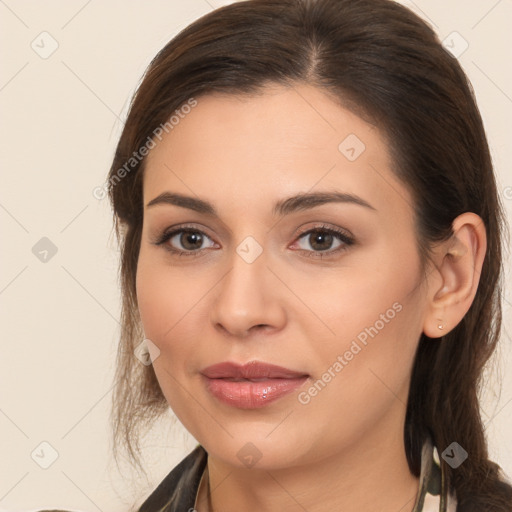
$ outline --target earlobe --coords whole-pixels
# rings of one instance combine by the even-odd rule
[[[424,320],[423,331],[425,335],[431,338],[440,338],[457,326],[470,308],[476,294],[487,246],[485,226],[482,219],[474,213],[468,212],[457,217],[452,224],[453,236],[436,249],[436,267],[429,277],[428,303]]]

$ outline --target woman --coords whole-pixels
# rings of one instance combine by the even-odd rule
[[[124,443],[136,462],[138,431],[170,407],[199,444],[167,477],[140,507],[140,512],[259,510],[503,511],[511,511],[512,489],[497,465],[489,460],[478,401],[478,382],[499,338],[502,215],[482,121],[463,70],[425,23],[404,7],[387,0],[250,0],[220,8],[192,23],[163,48],[150,65],[135,96],[109,173],[109,190],[122,249],[123,322],[113,414],[116,443]]]

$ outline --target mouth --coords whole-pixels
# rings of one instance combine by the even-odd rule
[[[210,366],[202,370],[201,373],[208,378],[215,378],[236,379],[257,381],[259,380],[284,378],[285,379],[291,379],[309,375],[305,372],[297,371],[273,364],[256,361],[252,361],[242,365],[233,362],[227,361]]]
[[[226,362],[207,367],[201,372],[208,392],[219,401],[225,404],[242,409],[254,409],[263,407],[289,394],[305,383],[310,378],[308,374],[275,365],[255,361],[242,365],[230,362]]]

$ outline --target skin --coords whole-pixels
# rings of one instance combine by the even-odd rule
[[[474,298],[485,251],[485,229],[479,217],[468,212],[454,220],[454,238],[434,248],[434,263],[423,280],[414,224],[411,193],[393,174],[387,143],[378,129],[339,105],[318,88],[299,83],[291,87],[267,86],[260,95],[246,96],[207,95],[198,99],[198,104],[149,152],[144,175],[144,222],[137,274],[137,297],[145,334],[160,351],[152,363],[163,393],[179,420],[208,452],[207,474],[212,502],[208,508],[203,487],[199,510],[246,511],[412,511],[419,482],[409,471],[404,450],[403,430],[412,362],[421,332],[435,339],[448,332],[462,319]],[[199,371],[209,365],[228,360],[243,363],[257,359],[309,374],[309,379],[300,389],[258,410],[239,409],[220,402],[206,390]],[[374,325],[395,303],[401,308],[361,349],[307,404],[299,403],[298,394],[309,389],[365,329]],[[372,209],[351,203],[329,203],[279,217],[272,214],[274,203],[295,194],[333,190],[353,194],[370,204]],[[165,247],[187,250],[178,234],[161,246],[153,243],[167,229],[187,223],[205,234],[197,256],[177,256]],[[210,201],[219,213],[217,217],[169,204],[146,205],[166,190]],[[324,225],[350,233],[356,242],[348,246],[336,238],[318,248],[314,236],[300,233]],[[365,150],[352,162],[337,147],[351,133],[365,144]],[[249,264],[235,250],[247,236],[252,236],[264,251]],[[250,468],[236,454],[250,441],[262,457]],[[325,257],[307,257],[323,252]]]

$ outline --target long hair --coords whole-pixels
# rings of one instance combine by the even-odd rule
[[[404,440],[410,471],[419,476],[421,447],[428,435],[441,451],[456,440],[470,455],[456,470],[444,463],[449,487],[457,493],[459,511],[479,510],[508,511],[512,502],[512,488],[499,480],[499,467],[489,459],[479,405],[479,395],[484,367],[495,349],[500,335],[503,217],[484,128],[470,84],[456,59],[443,47],[433,30],[410,10],[389,0],[251,0],[227,5],[200,18],[180,32],[152,60],[131,103],[127,120],[116,150],[108,178],[109,195],[113,205],[115,229],[121,246],[122,324],[113,397],[112,418],[115,452],[121,444],[138,463],[139,439],[143,427],[149,427],[168,407],[151,365],[141,365],[133,353],[143,336],[137,305],[135,284],[143,218],[142,181],[145,159],[132,156],[157,137],[182,106],[212,92],[238,95],[258,92],[264,85],[306,83],[322,89],[350,110],[375,124],[388,138],[396,175],[412,192],[418,244],[425,262],[433,243],[451,236],[453,219],[465,212],[474,212],[484,220],[487,236],[487,250],[474,302],[462,321],[440,341],[433,342],[422,333],[414,362],[406,414]]]

